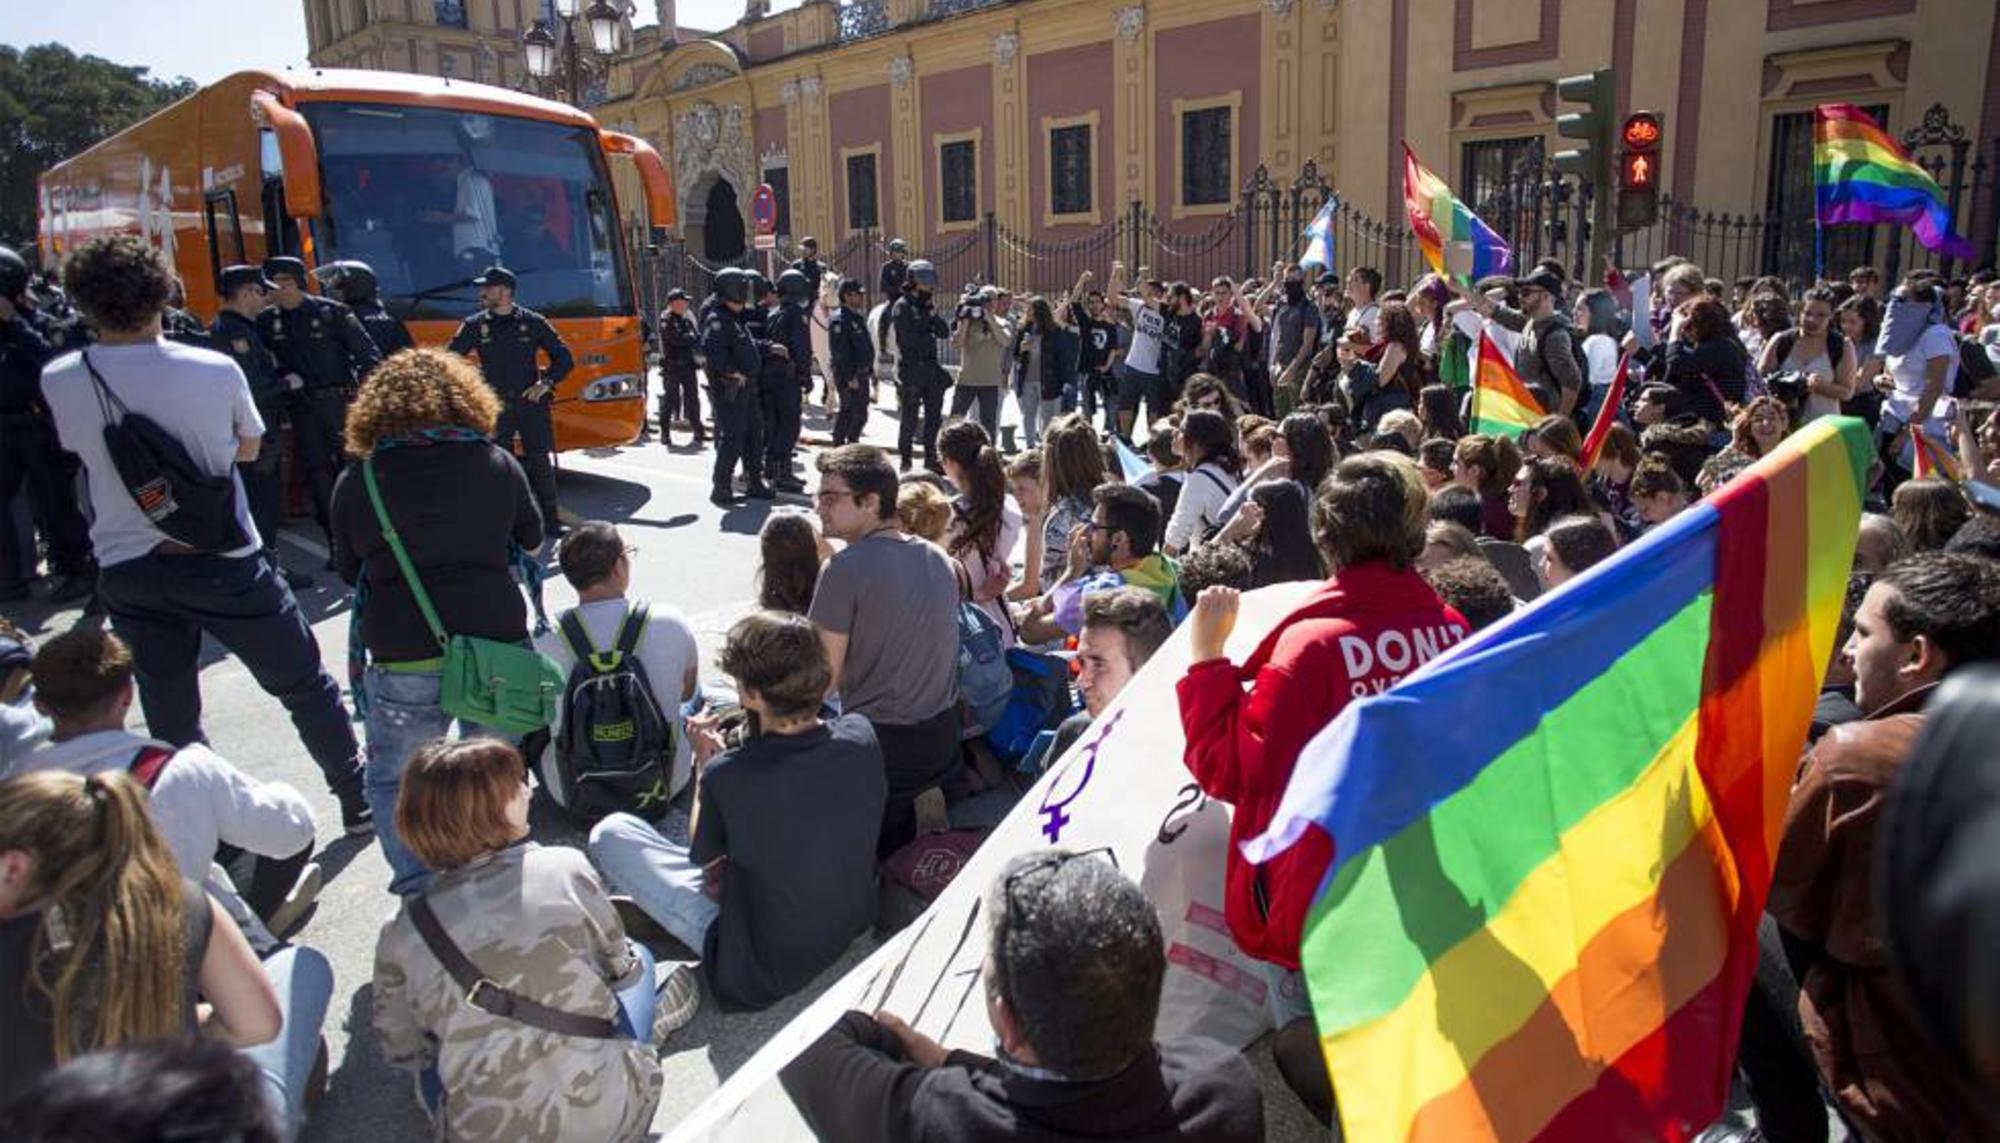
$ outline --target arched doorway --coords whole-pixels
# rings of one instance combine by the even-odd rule
[[[715,178],[704,200],[703,257],[710,264],[734,263],[745,254],[745,237],[742,217],[735,188],[727,178]]]

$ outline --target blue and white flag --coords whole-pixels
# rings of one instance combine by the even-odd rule
[[[1299,265],[1317,265],[1325,269],[1332,269],[1334,265],[1334,216],[1339,203],[1338,196],[1328,199],[1310,224],[1301,234],[1307,244]]]

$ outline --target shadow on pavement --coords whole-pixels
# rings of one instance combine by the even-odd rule
[[[325,1096],[309,1116],[299,1139],[349,1143],[362,1139],[385,1140],[429,1138],[429,1126],[416,1101],[414,1084],[409,1074],[387,1064],[372,1026],[372,982],[354,990],[345,1016],[346,1050],[331,1071]],[[337,1008],[329,1010],[329,1023],[342,1019]]]

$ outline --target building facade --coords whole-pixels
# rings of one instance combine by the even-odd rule
[[[303,0],[309,44],[308,59],[313,66],[399,71],[480,82],[517,90],[532,87],[523,61],[521,35],[539,19],[555,25],[554,0]],[[671,2],[659,7],[668,18],[664,24],[637,30],[631,27],[634,0],[620,0],[627,17],[624,41],[633,53],[652,53],[661,45],[659,26],[673,27]],[[689,39],[708,34],[686,28]]]

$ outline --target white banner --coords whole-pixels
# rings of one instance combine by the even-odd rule
[[[1169,963],[1156,1031],[1162,1041],[1194,1033],[1244,1047],[1270,1028],[1264,966],[1238,952],[1223,921],[1223,875],[1230,810],[1203,796],[1182,764],[1184,746],[1175,687],[1191,661],[1185,627],[1174,634],[1084,737],[1044,774],[927,912],[843,978],[782,1030],[668,1136],[671,1143],[781,1143],[812,1138],[777,1081],[777,1073],[848,1009],[889,1010],[948,1047],[991,1053],[993,1041],[979,976],[987,945],[982,903],[990,884],[1011,857],[1055,844],[1077,852],[1109,846],[1119,868],[1140,883],[1159,910]],[[1228,651],[1239,664],[1316,583],[1291,583],[1246,593]]]

